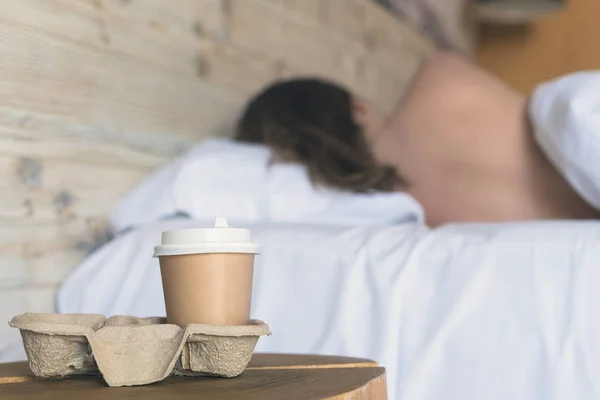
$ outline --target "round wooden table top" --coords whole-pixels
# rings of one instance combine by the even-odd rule
[[[182,398],[227,400],[228,399],[277,399],[294,400],[317,399],[353,400],[372,399],[387,399],[386,391],[385,370],[375,362],[363,359],[329,356],[270,354],[255,354],[246,371],[236,378],[227,379],[203,377],[169,377],[161,382],[143,386],[111,388],[98,376],[85,376],[58,378],[36,378],[31,372],[26,362],[0,364],[0,400],[25,400],[41,398],[49,400],[59,399],[80,398],[87,400],[106,399],[141,399],[145,400]]]

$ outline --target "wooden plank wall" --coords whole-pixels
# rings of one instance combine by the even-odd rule
[[[394,105],[423,60],[432,50],[430,44],[376,5],[363,0],[0,0],[0,301],[1,319],[25,311],[52,311],[54,290],[65,275],[106,237],[105,216],[115,201],[144,175],[204,137],[226,133],[247,96],[275,78],[303,74],[315,74],[337,79],[388,110]]]

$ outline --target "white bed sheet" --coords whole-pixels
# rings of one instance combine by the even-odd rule
[[[252,315],[269,323],[274,335],[260,340],[256,351],[347,355],[374,359],[386,367],[390,399],[600,399],[600,319],[600,223],[554,223],[454,226],[432,231],[418,224],[383,227],[344,228],[302,225],[248,224],[264,250],[257,260]],[[162,230],[199,225],[194,221],[176,220],[154,224],[119,237],[84,262],[65,283],[58,298],[59,312],[91,312],[145,316],[165,314],[157,261],[150,256]]]

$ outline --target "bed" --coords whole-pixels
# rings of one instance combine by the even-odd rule
[[[372,359],[385,366],[389,398],[402,400],[483,399],[597,399],[600,391],[596,377],[600,372],[600,324],[596,315],[600,304],[600,224],[560,222],[490,225],[459,225],[430,230],[417,222],[385,227],[352,227],[306,224],[243,223],[230,219],[230,225],[248,227],[262,248],[255,267],[252,316],[267,321],[274,335],[260,339],[257,350],[262,352],[352,355]],[[211,221],[179,218],[147,225],[116,238],[80,265],[61,290],[57,302],[61,312],[98,312],[107,315],[164,315],[160,274],[157,260],[151,256],[163,230],[210,226]]]

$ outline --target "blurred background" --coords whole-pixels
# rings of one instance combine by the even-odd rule
[[[600,14],[600,2],[593,0],[569,0],[562,2],[548,1],[549,9],[556,8],[555,12],[551,12],[524,24],[486,24],[481,27],[477,57],[480,64],[523,92],[529,93],[536,84],[575,71],[600,68],[600,25],[595,21]],[[514,0],[509,3],[520,3]],[[543,10],[540,14],[546,14]],[[525,0],[521,3],[529,2]]]
[[[475,0],[471,1],[453,0],[380,0],[386,5],[411,21],[416,21],[423,31],[443,48],[458,49],[473,54],[481,65],[524,93],[528,93],[538,83],[575,71],[599,68],[600,64],[600,43],[598,39],[600,32],[596,19],[600,12],[600,2],[593,0]],[[435,24],[444,26],[441,31],[432,28]]]

